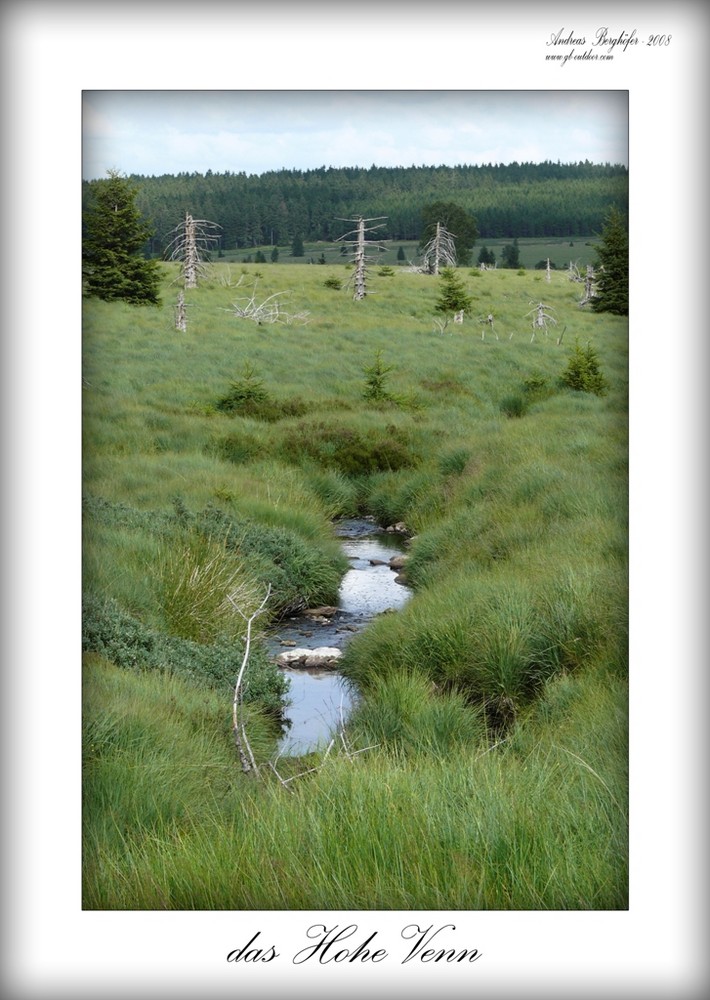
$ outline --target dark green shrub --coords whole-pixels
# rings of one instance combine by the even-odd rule
[[[519,391],[510,394],[502,399],[500,403],[500,411],[510,417],[521,417],[527,413],[531,404],[537,401],[548,398],[553,394],[554,390],[549,384],[547,379],[543,374],[533,373],[524,378]]]
[[[259,377],[251,365],[246,363],[240,378],[231,383],[229,392],[216,403],[214,408],[218,411],[267,422],[274,422],[294,416],[302,416],[312,408],[309,404],[298,397],[286,400],[275,400],[265,388],[263,379]]]
[[[529,400],[536,400],[548,397],[552,394],[552,390],[547,379],[544,375],[537,373],[533,373],[523,378],[523,389],[526,395]]]
[[[324,287],[331,289],[337,290],[339,291],[342,287],[340,279],[335,276],[328,276],[323,282]]]
[[[435,305],[435,310],[444,314],[470,310],[472,299],[466,291],[462,281],[454,268],[444,268],[441,272],[440,277],[441,285],[439,297]]]
[[[208,445],[208,451],[227,461],[237,464],[244,464],[264,455],[264,444],[260,437],[250,432],[246,429],[240,429],[220,439],[215,440]]]
[[[395,471],[417,465],[418,458],[411,448],[406,435],[391,425],[384,430],[358,431],[350,427],[321,423],[300,423],[285,437],[283,455],[288,460],[303,458],[315,461],[323,467],[336,469],[349,477],[365,476],[384,471]]]

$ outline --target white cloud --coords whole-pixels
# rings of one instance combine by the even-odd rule
[[[85,176],[103,176],[110,165],[129,173],[172,173],[197,170],[262,172],[283,167],[307,169],[322,165],[347,166],[478,163],[549,159],[623,162],[626,148],[625,95],[620,93],[523,91],[519,92],[415,91],[390,92],[314,91],[118,92],[105,91],[86,94],[84,120]]]

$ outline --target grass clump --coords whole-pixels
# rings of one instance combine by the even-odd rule
[[[209,643],[218,636],[239,637],[243,630],[242,614],[248,618],[259,605],[261,598],[256,582],[237,558],[222,545],[210,538],[195,533],[186,538],[183,545],[164,545],[158,569],[162,616],[170,633],[196,642]]]
[[[250,570],[262,591],[270,584],[274,596],[270,604],[271,613],[277,617],[298,611],[315,604],[331,603],[336,600],[340,581],[347,566],[346,558],[334,545],[326,549],[316,547],[298,533],[278,525],[271,525],[230,513],[212,504],[193,516],[194,528],[201,537],[209,539],[219,538],[228,552],[232,553],[249,565]]]
[[[593,661],[613,624],[609,603],[603,599],[604,581],[577,574],[561,583],[553,579],[535,586],[508,573],[500,580],[490,577],[475,578],[463,573],[434,590],[430,589],[416,596],[397,617],[383,616],[366,633],[356,636],[346,649],[343,672],[367,693],[383,680],[401,674],[425,678],[448,691],[455,691],[484,708],[492,729],[508,726],[533,699],[549,676],[576,670]]]
[[[348,727],[349,738],[356,745],[378,744],[389,752],[409,754],[420,752],[442,757],[460,752],[463,747],[484,738],[485,723],[479,706],[472,706],[463,695],[454,691],[440,692],[434,684],[421,674],[410,672],[396,672],[384,677],[379,675],[349,720]]]

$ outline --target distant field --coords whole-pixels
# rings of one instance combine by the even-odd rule
[[[564,270],[572,262],[581,267],[594,262],[595,256],[594,246],[600,241],[597,236],[584,235],[576,237],[558,237],[518,239],[522,267],[533,269],[538,262],[549,257],[553,266]],[[348,258],[341,253],[341,244],[318,242],[304,244],[305,255],[300,258],[292,257],[290,247],[278,247],[278,264],[322,263],[322,256],[327,264],[345,263]],[[376,254],[376,264],[395,266],[407,263],[397,259],[399,248],[403,248],[407,260],[416,261],[419,253],[418,243],[414,241],[388,241],[383,244],[385,251]],[[244,262],[261,252],[266,257],[267,263],[271,263],[272,245],[226,252],[220,259],[225,262]],[[480,238],[473,250],[472,258],[474,265],[483,246],[494,252],[499,262],[504,245],[513,243],[513,237],[486,240]]]

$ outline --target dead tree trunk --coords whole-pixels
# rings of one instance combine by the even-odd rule
[[[174,231],[176,235],[169,245],[170,259],[180,261],[182,278],[185,289],[193,289],[197,287],[200,276],[204,276],[207,266],[207,257],[210,249],[218,240],[215,230],[220,228],[217,224],[206,220],[196,220],[187,212],[184,221]]]
[[[441,267],[456,267],[455,237],[437,221],[435,233],[424,248],[422,260],[422,272],[439,275]]]
[[[184,285],[185,289],[193,289],[197,287],[197,274],[199,259],[197,251],[196,232],[196,226],[193,218],[188,214],[186,214],[184,233],[184,258],[183,263]]]
[[[354,288],[353,299],[362,300],[367,295],[367,264],[375,258],[368,252],[368,248],[373,247],[383,251],[385,248],[377,241],[368,240],[365,235],[379,228],[382,224],[376,226],[366,227],[366,223],[376,222],[387,217],[380,217],[369,219],[358,217],[354,219],[342,219],[338,221],[356,222],[356,229],[347,233],[336,241],[343,241],[351,247],[351,259],[354,265],[354,274],[351,282]],[[351,240],[346,237],[353,237]]]
[[[182,332],[186,332],[187,328],[187,321],[186,310],[183,292],[179,292],[177,302],[175,309],[175,322],[176,328]]]
[[[584,296],[579,305],[584,305],[595,296],[594,281],[594,270],[592,265],[587,265],[586,271]]]
[[[533,332],[531,342],[535,340],[536,331],[541,328],[547,336],[548,323],[557,325],[557,321],[552,314],[553,310],[551,306],[548,306],[541,302],[538,302],[534,309],[529,312],[527,316],[533,316],[532,323]]]
[[[364,298],[366,294],[366,285],[365,276],[366,272],[365,259],[365,221],[362,217],[358,222],[357,233],[357,239],[355,253],[355,268],[354,283],[355,287],[354,298],[357,300]]]

